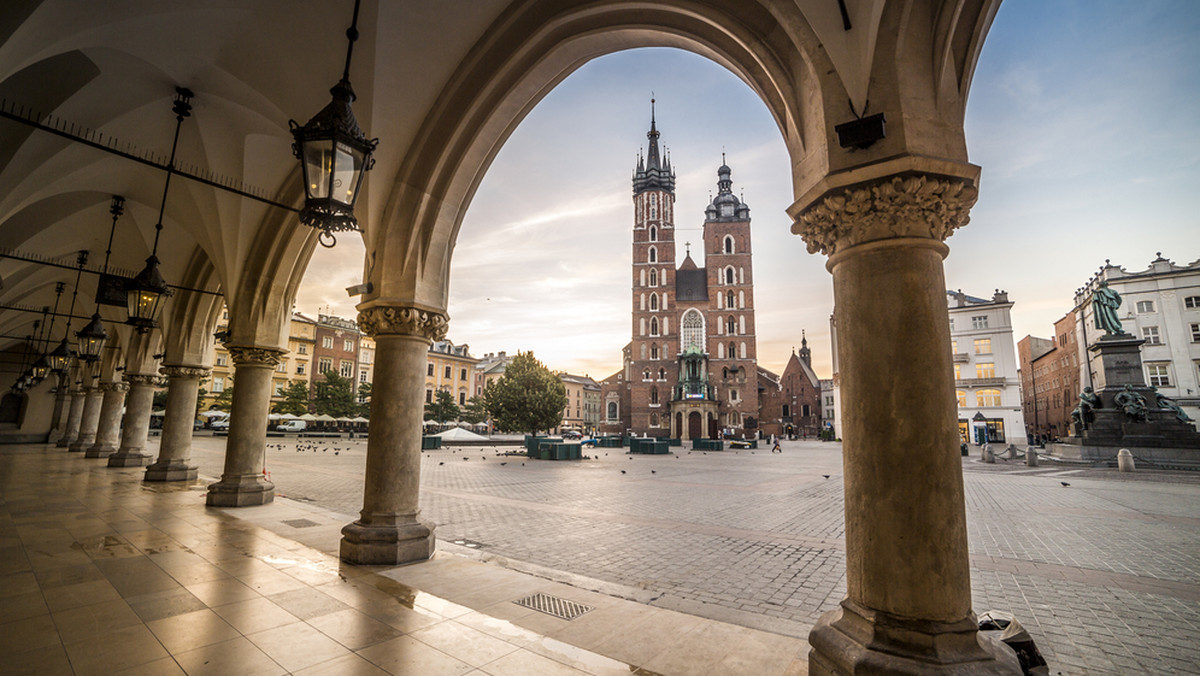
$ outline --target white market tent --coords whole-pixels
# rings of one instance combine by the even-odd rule
[[[316,416],[310,413],[306,413],[298,417],[300,420],[309,421],[309,422],[317,420]]]
[[[312,419],[315,421],[322,422],[334,422],[337,420],[331,416],[327,414],[321,414]]]
[[[366,418],[361,416],[357,416],[349,421],[356,423],[367,423],[370,421]]]
[[[226,412],[217,410],[211,410],[200,413],[201,417],[209,418],[222,417],[228,417],[230,413]]]
[[[479,435],[458,427],[454,427],[446,431],[435,435],[433,435],[441,438],[446,441],[476,441],[487,440],[487,437]]]

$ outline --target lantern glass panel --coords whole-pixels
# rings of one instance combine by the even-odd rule
[[[329,197],[328,188],[329,176],[332,170],[333,157],[330,151],[331,141],[311,139],[304,143],[304,170],[307,182],[306,187],[310,199],[324,199]]]
[[[336,145],[336,157],[334,167],[333,188],[332,199],[351,207],[354,203],[355,191],[357,187],[356,175],[361,171],[362,163],[362,154],[347,144],[338,141]]]
[[[146,289],[131,289],[127,295],[129,317],[142,320],[153,321],[161,295],[154,291]]]

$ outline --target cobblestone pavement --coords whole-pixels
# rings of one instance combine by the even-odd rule
[[[441,541],[461,540],[516,567],[534,566],[597,581],[650,604],[789,635],[804,636],[821,613],[834,609],[845,593],[840,444],[784,442],[784,453],[734,451],[629,457],[620,449],[594,449],[595,460],[576,462],[548,462],[496,455],[498,448],[443,449],[424,453],[421,500],[424,517],[436,522]],[[1056,674],[1200,673],[1200,476],[1184,473],[1114,471],[981,463],[974,458],[963,458],[975,609],[1010,611],[1027,627]],[[279,495],[312,502],[347,515],[361,508],[365,441],[334,440],[297,443],[271,438],[267,464]],[[225,440],[197,436],[193,453],[202,475],[219,476]]]

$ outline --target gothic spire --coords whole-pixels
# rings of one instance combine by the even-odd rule
[[[665,147],[660,153],[659,140],[660,135],[656,125],[655,98],[651,98],[651,122],[647,137],[649,141],[644,161],[639,151],[639,157],[633,180],[633,191],[635,195],[651,189],[665,190],[673,195],[675,177],[670,164],[669,154],[665,153]]]
[[[646,165],[647,169],[661,169],[658,141],[660,135],[656,128],[655,113],[655,99],[651,98],[651,122],[650,129],[647,133],[649,144],[647,154],[647,161]]]

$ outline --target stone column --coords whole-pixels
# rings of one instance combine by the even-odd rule
[[[70,403],[62,436],[58,439],[57,446],[61,448],[69,448],[79,434],[85,401],[85,392],[82,388],[74,387],[69,391]]]
[[[69,448],[69,452],[85,452],[94,444],[99,423],[103,394],[97,385],[85,388],[85,397],[78,436]]]
[[[371,420],[364,481],[364,503],[358,520],[344,527],[340,550],[341,559],[350,563],[391,565],[428,559],[434,551],[434,526],[419,519],[419,489],[424,398],[424,374],[429,344],[446,336],[447,318],[440,313],[409,307],[372,307],[359,313],[358,327],[376,340],[375,375],[371,401]]]
[[[810,252],[827,252],[834,285],[842,406],[847,594],[839,609],[823,615],[810,634],[810,674],[912,673],[965,674],[1021,673],[1012,652],[982,638],[972,609],[965,508],[943,262],[950,249],[942,241],[966,222],[977,194],[973,179],[908,172],[830,190],[803,210],[793,230],[803,235]]]
[[[168,395],[158,460],[147,467],[144,479],[148,481],[189,481],[197,478],[198,471],[196,466],[189,465],[191,441],[193,433],[200,379],[208,376],[209,370],[201,367],[167,366],[160,370],[168,379]]]
[[[108,457],[108,467],[144,466],[151,457],[144,452],[148,435],[153,399],[154,388],[159,382],[159,376],[147,374],[127,374],[123,377],[129,384],[129,391],[126,404],[126,412],[122,429],[120,446],[116,452]]]
[[[234,346],[228,348],[235,366],[234,379],[236,386],[233,396],[223,475],[219,481],[208,486],[206,504],[210,506],[235,507],[267,504],[273,501],[273,485],[264,475],[265,443],[273,374],[284,352],[273,348]]]
[[[126,382],[103,382],[98,386],[103,395],[95,442],[85,453],[85,458],[105,458],[114,453],[119,447],[122,417],[126,393],[130,387]]]

